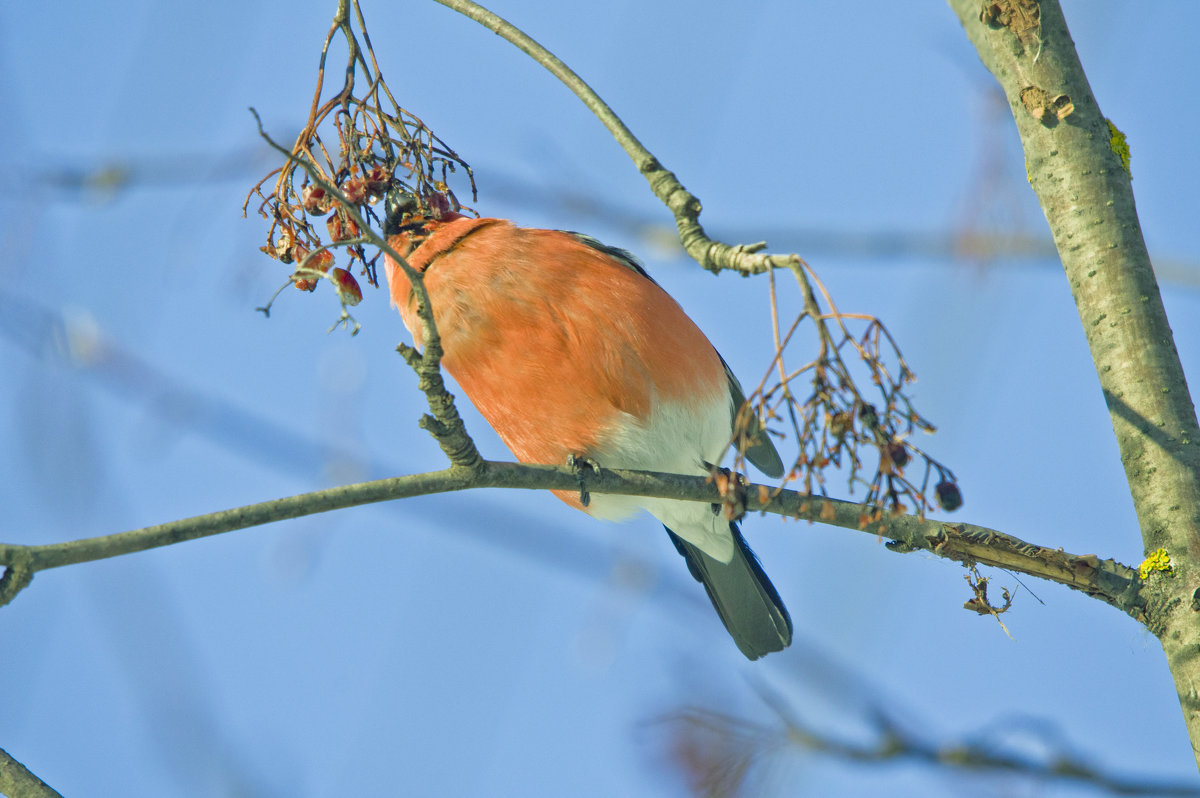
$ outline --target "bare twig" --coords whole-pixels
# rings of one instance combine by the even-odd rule
[[[698,220],[701,209],[700,201],[685,189],[676,176],[664,167],[641,143],[615,113],[582,78],[548,50],[518,28],[482,6],[469,0],[436,0],[442,4],[475,21],[516,46],[562,81],[606,127],[649,183],[653,192],[674,215],[682,244],[690,256],[705,269],[715,272],[728,269],[745,275],[760,273],[776,268],[786,268],[801,260],[796,254],[775,255],[764,253],[765,242],[733,246],[715,241],[707,236]]]

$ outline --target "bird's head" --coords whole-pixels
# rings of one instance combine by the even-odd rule
[[[389,238],[396,235],[411,234],[428,227],[430,222],[438,223],[460,218],[454,203],[447,195],[437,192],[417,194],[396,180],[385,194],[385,208],[384,235]]]

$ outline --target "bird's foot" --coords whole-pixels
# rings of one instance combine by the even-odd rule
[[[709,478],[716,486],[721,496],[719,510],[728,521],[738,521],[744,516],[747,506],[746,488],[748,483],[744,475],[726,468],[718,467],[712,467]],[[713,505],[714,512],[718,512],[718,505]]]
[[[599,465],[596,461],[584,455],[576,455],[572,453],[567,456],[567,466],[574,471],[578,482],[580,503],[584,508],[590,504],[590,494],[586,486],[587,472],[599,473]]]

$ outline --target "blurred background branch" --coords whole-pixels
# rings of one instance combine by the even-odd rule
[[[841,258],[848,264],[897,260],[919,260],[982,272],[1025,266],[1059,270],[1058,253],[1040,218],[1026,223],[1001,210],[1011,188],[996,184],[1003,170],[981,168],[964,187],[969,198],[954,228],[941,231],[859,228],[843,230],[767,221],[745,230],[718,219],[709,223],[726,240],[766,239],[774,249],[805,252],[809,260]],[[149,188],[184,190],[208,183],[243,183],[274,162],[276,154],[266,147],[251,147],[227,153],[186,152],[150,158],[129,156],[42,171],[11,163],[0,166],[0,189],[12,191],[33,183],[42,186],[51,202],[98,204],[119,202],[130,193]],[[643,243],[646,252],[660,258],[686,258],[675,227],[660,214],[611,201],[579,188],[579,181],[526,178],[486,162],[473,169],[486,182],[489,196],[498,203],[537,213],[552,212],[573,219],[582,229],[603,224]],[[1200,289],[1200,262],[1162,252],[1153,258],[1155,271],[1161,282],[1189,289]],[[558,162],[548,175],[571,174],[582,166],[568,154],[550,152]]]
[[[841,719],[840,728],[853,727],[852,732],[818,727],[803,717],[803,708],[758,681],[755,690],[773,718],[769,721],[750,720],[706,706],[687,706],[658,720],[669,729],[664,753],[696,798],[730,798],[767,795],[777,792],[771,773],[790,761],[802,763],[807,756],[823,757],[855,766],[885,767],[912,764],[931,769],[950,779],[978,778],[995,780],[1011,795],[1024,785],[1026,790],[1061,782],[1097,794],[1129,796],[1183,797],[1200,796],[1200,787],[1193,782],[1163,780],[1153,776],[1120,774],[1090,760],[1065,738],[1054,720],[1026,716],[999,718],[961,737],[940,737],[928,729],[918,729],[916,718],[899,716],[896,709],[853,668],[842,673],[842,684],[857,683],[856,698],[839,702],[849,714]]]

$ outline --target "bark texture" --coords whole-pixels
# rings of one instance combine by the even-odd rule
[[[1114,428],[1147,555],[1162,548],[1171,562],[1168,570],[1160,553],[1157,570],[1145,570],[1146,624],[1164,646],[1192,743],[1200,765],[1200,436],[1194,410],[1137,217],[1130,179],[1129,149],[1116,126],[1103,116],[1086,78],[1057,0],[1004,0],[1000,2],[948,0],[981,58],[1006,92],[1024,147],[1028,177],[1046,216],[1074,296]]]

